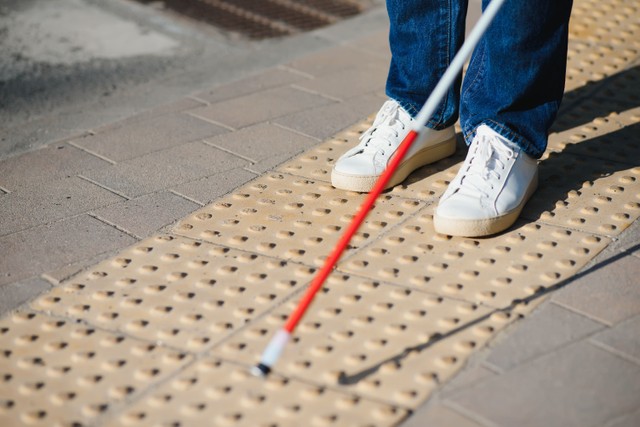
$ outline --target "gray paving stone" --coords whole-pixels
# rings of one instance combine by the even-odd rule
[[[200,205],[166,191],[143,196],[134,199],[111,205],[102,209],[94,210],[93,214],[102,220],[140,238],[147,237],[167,225],[172,223],[196,210]]]
[[[488,368],[480,364],[469,364],[465,368],[449,381],[442,385],[440,392],[444,397],[458,390],[463,389],[488,378],[496,375],[496,373]]]
[[[98,170],[93,170],[84,175],[89,179],[120,194],[124,194],[131,198],[170,188],[182,183],[188,182],[247,165],[248,161],[201,142],[194,142],[170,149],[160,151],[153,153]]]
[[[301,87],[310,91],[338,99],[343,100],[362,95],[384,90],[388,70],[386,66],[362,66],[364,67],[350,68],[337,72],[320,76],[314,79],[297,83],[294,87]]]
[[[439,404],[418,409],[415,413],[410,416],[406,422],[399,425],[402,427],[482,427],[482,424],[472,420],[440,403]]]
[[[254,124],[271,120],[291,113],[329,104],[335,102],[327,98],[290,87],[281,87],[251,94],[217,103],[210,106],[195,110],[191,114],[197,117],[225,125],[235,129],[246,127]]]
[[[607,349],[620,353],[631,359],[636,360],[640,365],[640,316],[638,316],[618,324],[612,328],[597,334],[592,338],[592,342],[600,345]]]
[[[391,54],[388,41],[389,35],[389,31],[387,27],[385,29],[377,32],[356,38],[349,42],[348,45],[355,48],[376,54],[387,61],[387,65],[391,58]]]
[[[15,232],[39,225],[79,214],[93,209],[122,201],[122,197],[91,183],[77,177],[72,177],[21,188],[3,197],[0,201],[0,236]]]
[[[302,73],[287,69],[283,67],[269,69],[257,74],[237,81],[232,83],[212,88],[212,89],[198,93],[194,97],[210,103],[215,103],[229,99],[238,97],[278,87],[285,86],[307,80],[310,78]]]
[[[106,259],[115,255],[120,248],[116,248],[109,251],[100,253],[94,257],[85,258],[65,264],[61,267],[48,270],[41,274],[41,277],[53,285],[56,286],[68,279],[97,264]]]
[[[607,427],[636,427],[640,426],[640,410],[636,411],[636,412],[619,417],[607,424]]]
[[[65,143],[56,143],[25,154],[0,161],[0,186],[9,190],[14,190],[21,187],[25,187],[43,182],[50,181],[72,176],[87,170],[103,167],[110,164],[97,157]]]
[[[203,205],[206,205],[256,177],[256,174],[242,168],[237,168],[225,172],[216,174],[200,179],[171,186],[170,190],[180,195]]]
[[[132,159],[150,153],[182,144],[199,140],[216,135],[227,132],[227,129],[182,113],[150,116],[144,119],[136,118],[122,122],[94,135],[90,135],[72,142],[77,146],[116,162]]]
[[[498,376],[490,378],[451,396],[447,399],[456,407],[464,408],[465,413],[474,414],[499,426],[592,427],[601,426],[610,419],[632,411],[640,406],[640,366],[583,341],[537,359],[532,362]]]
[[[530,317],[515,323],[511,331],[506,331],[501,341],[491,349],[486,362],[499,370],[506,371],[537,357],[555,350],[570,343],[581,339],[605,328],[604,325],[554,304],[545,304]]]
[[[378,55],[367,52],[354,46],[342,45],[338,45],[304,57],[288,62],[287,66],[317,77],[351,68],[365,64],[380,64],[381,66],[388,67],[388,62],[386,58],[382,58]]]
[[[22,281],[6,284],[0,286],[0,316],[4,315],[10,311],[27,302],[51,288],[50,284],[44,280],[37,277]]]
[[[329,138],[344,129],[378,111],[385,98],[375,94],[370,94],[350,99],[345,102],[323,106],[304,111],[298,112],[276,119],[275,122],[286,127],[322,140]]]
[[[637,220],[629,227],[619,236],[619,240],[615,243],[615,247],[620,250],[627,251],[637,256],[640,256],[640,220]]]
[[[71,263],[84,259],[92,258],[101,253],[116,249],[122,248],[135,242],[135,239],[100,221],[87,215],[81,215],[69,219],[33,228],[6,236],[0,238],[0,285],[15,282],[27,278],[37,276],[47,271],[60,268]]]
[[[640,313],[640,286],[638,286],[638,277],[640,277],[640,263],[637,258],[626,253],[622,253],[593,267],[574,281],[554,294],[551,301],[610,325],[617,323]]]
[[[273,157],[284,155],[292,156],[312,147],[319,141],[273,124],[267,123],[261,123],[249,127],[212,138],[208,138],[205,143],[221,148],[257,163]]]

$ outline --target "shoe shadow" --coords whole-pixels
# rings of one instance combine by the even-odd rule
[[[640,166],[640,123],[625,127],[576,143],[567,143],[562,150],[549,152],[548,157],[541,161],[539,167],[539,185],[537,191],[525,206],[521,217],[533,221],[550,221],[555,224],[580,229],[586,223],[611,223],[612,219],[600,214],[614,210],[621,212],[638,210],[640,173],[631,170]],[[603,234],[618,233],[620,226],[613,229],[601,230]],[[624,171],[629,173],[617,174]],[[556,217],[566,218],[561,220]]]
[[[635,66],[595,82],[589,82],[585,85],[565,93],[558,115],[550,130],[551,133],[558,133],[579,127],[587,124],[598,118],[602,118],[640,106],[640,66]]]
[[[579,224],[585,210],[592,215],[596,208],[595,216],[589,220],[606,222],[609,218],[598,218],[597,209],[591,202],[608,204],[633,211],[626,221],[628,226],[640,214],[640,117],[640,111],[628,114],[632,110],[640,106],[640,67],[635,67],[595,83],[590,83],[568,94],[569,105],[564,106],[552,129],[554,140],[539,168],[540,178],[538,190],[525,207],[521,219],[505,233],[534,221],[552,219],[558,214],[575,213]],[[531,303],[627,255],[619,254],[613,257],[543,289],[532,295],[512,301],[509,305],[492,311],[443,334],[435,334],[426,341],[406,348],[394,355],[358,372],[342,373],[338,379],[339,385],[352,386],[377,373],[384,364],[391,363],[400,364],[412,354],[423,352],[442,340],[460,333],[484,321],[497,313],[517,313],[518,307]],[[458,151],[454,156],[418,170],[408,180],[414,185],[434,174],[451,175],[452,170],[457,169],[456,164],[464,159],[466,148],[458,134]],[[618,194],[608,195],[610,191],[626,194],[631,200],[622,204]],[[601,129],[595,129],[597,118],[603,118]],[[624,114],[629,120],[618,120]],[[631,252],[638,249],[637,245],[626,252]],[[576,132],[585,137],[576,138]],[[589,128],[587,133],[582,130],[585,126]],[[589,137],[589,131],[597,136]],[[624,96],[619,96],[624,89]],[[630,173],[617,174],[623,171]]]

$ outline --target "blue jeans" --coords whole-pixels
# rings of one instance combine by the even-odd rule
[[[546,148],[548,131],[556,115],[563,95],[567,53],[568,27],[572,0],[507,0],[474,51],[463,82],[461,75],[447,94],[440,107],[428,124],[430,128],[441,129],[453,125],[459,116],[465,140],[469,143],[479,125],[486,124],[502,135],[518,144],[526,153],[535,158],[540,157]],[[386,89],[387,94],[415,117],[464,41],[466,13],[469,0],[386,0],[390,22],[390,44],[392,56]],[[489,0],[483,0],[483,10],[488,4]]]

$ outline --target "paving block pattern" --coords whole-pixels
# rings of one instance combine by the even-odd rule
[[[121,334],[108,333],[88,325],[25,310],[15,312],[0,321],[1,348],[0,353],[0,422],[5,426],[28,425],[84,425],[95,424],[110,412],[122,407],[149,388],[165,379],[175,371],[181,369],[191,358],[187,354],[150,343],[138,341]]]
[[[186,425],[253,426],[344,426],[367,426],[394,425],[407,416],[407,411],[382,403],[374,402],[349,394],[340,393],[324,387],[309,384],[279,375],[273,375],[263,380],[251,376],[244,367],[214,358],[207,357],[183,372],[179,376],[132,407],[106,425],[111,426]]]
[[[263,314],[312,277],[311,268],[232,249],[174,236],[162,235],[147,239],[122,252],[116,257],[102,262],[83,275],[77,277],[33,302],[32,306],[36,309],[60,316],[77,318],[105,329],[116,331],[154,342],[160,342],[189,351],[201,351],[219,342],[238,329]]]
[[[43,270],[33,259],[46,258],[48,275],[57,286],[0,319],[0,425],[9,425],[354,425],[396,426],[459,373],[473,356],[554,292],[551,320],[567,322],[536,347],[509,358],[509,345],[517,345],[518,335],[490,360],[500,373],[477,367],[470,378],[450,383],[446,405],[436,405],[424,422],[464,425],[589,425],[624,424],[637,418],[639,373],[637,336],[636,254],[620,256],[606,273],[615,285],[604,290],[599,275],[574,277],[640,217],[638,73],[638,4],[631,0],[579,0],[572,19],[566,99],[540,166],[541,186],[516,225],[500,235],[479,239],[450,238],[433,232],[432,211],[466,153],[460,136],[457,155],[417,170],[403,184],[383,194],[297,330],[270,377],[261,380],[248,374],[271,337],[281,326],[365,197],[330,186],[331,165],[371,125],[372,117],[338,131],[375,110],[383,99],[375,83],[388,60],[388,51],[365,47],[380,35],[351,46],[342,44],[245,80],[214,89],[119,124],[104,127],[56,152],[52,147],[4,165],[2,232],[1,284],[29,279]],[[49,154],[56,165],[22,182],[19,171],[28,157],[39,163]],[[126,245],[130,246],[74,275],[70,257],[92,260]],[[212,200],[169,231],[136,241],[176,217]],[[17,215],[36,195],[38,200],[55,200],[52,210]],[[152,207],[174,203],[178,211],[153,217]],[[576,419],[566,413],[567,404],[580,409]],[[598,366],[584,374],[579,363]],[[363,69],[372,73],[351,85]],[[594,383],[612,392],[598,394]]]
[[[337,191],[329,184],[278,173],[269,173],[207,207],[200,209],[177,226],[176,231],[180,235],[262,254],[306,263],[312,265],[321,265],[331,245],[335,244],[362,202],[364,196],[355,194],[347,196]],[[351,242],[353,248],[360,247],[370,240],[377,238],[380,233],[415,213],[422,205],[419,201],[383,196],[378,209],[373,210],[369,218]]]

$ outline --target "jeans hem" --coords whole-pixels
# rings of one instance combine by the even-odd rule
[[[513,130],[502,124],[492,120],[485,120],[470,129],[463,129],[463,134],[466,145],[469,145],[475,136],[478,127],[483,124],[489,127],[503,137],[514,143],[528,155],[535,159],[539,159],[544,152],[539,149],[529,141]]]

